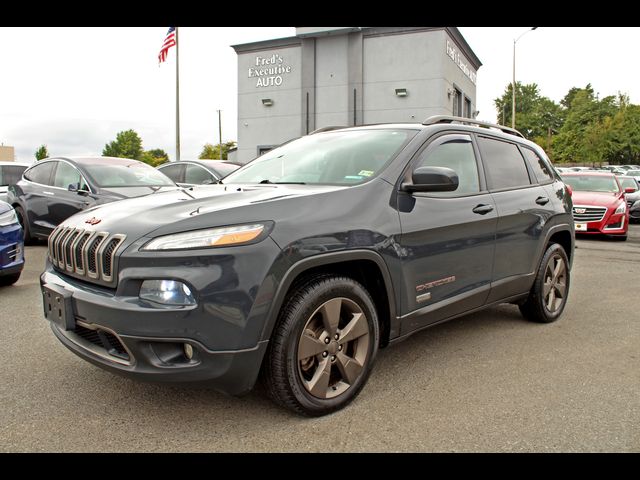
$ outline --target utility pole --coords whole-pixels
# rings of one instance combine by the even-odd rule
[[[222,149],[222,137],[221,118],[221,110],[217,110],[218,114],[219,126],[219,152],[220,160],[224,159],[223,158]]]
[[[176,161],[180,161],[180,126],[179,103],[179,49],[178,28],[177,25],[175,29],[176,51]]]
[[[539,27],[532,27],[531,29],[526,31],[520,35],[517,39],[514,39],[513,44],[513,70],[512,75],[513,73],[512,84],[512,128],[515,128],[516,104],[516,92],[515,94],[516,86],[515,70],[516,52],[516,44],[519,39],[527,33],[531,31],[535,30]]]

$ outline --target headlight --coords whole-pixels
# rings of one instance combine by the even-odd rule
[[[264,237],[268,229],[266,223],[255,224],[199,230],[163,236],[155,238],[142,247],[144,251],[167,250],[177,250],[216,247],[239,245],[250,243]]]
[[[626,212],[626,203],[624,200],[617,208],[614,213],[615,214],[622,214]]]
[[[178,306],[196,305],[195,299],[187,285],[181,282],[172,280],[146,280],[142,283],[139,295],[141,299],[165,305]]]
[[[18,223],[18,219],[14,209],[12,209],[7,212],[0,214],[0,226],[6,226]]]

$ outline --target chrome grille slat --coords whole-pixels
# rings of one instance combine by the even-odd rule
[[[54,267],[71,275],[79,277],[91,282],[113,284],[115,257],[117,251],[127,236],[121,234],[111,235],[107,232],[98,232],[80,228],[58,227],[49,235],[48,252],[49,258]]]
[[[579,222],[594,222],[601,221],[604,217],[607,211],[606,207],[585,206],[579,205],[574,205],[573,210],[573,215],[574,221]],[[582,213],[578,213],[579,210]]]

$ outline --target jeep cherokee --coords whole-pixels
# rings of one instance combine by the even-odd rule
[[[47,268],[41,276],[45,315],[56,337],[75,354],[105,369],[140,379],[179,382],[208,381],[221,391],[238,396],[250,390],[260,375],[274,401],[303,415],[318,416],[340,409],[354,399],[366,383],[379,349],[422,329],[498,303],[517,303],[526,319],[550,323],[560,316],[567,302],[574,245],[571,196],[542,149],[512,129],[458,117],[431,117],[422,124],[392,124],[335,129],[307,135],[273,150],[235,171],[218,186],[178,190],[99,206],[73,216],[58,226],[49,238]]]

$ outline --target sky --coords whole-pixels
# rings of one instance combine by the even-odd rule
[[[132,128],[142,137],[144,149],[161,148],[175,159],[175,48],[171,49],[168,61],[159,66],[157,57],[168,27],[0,27],[0,144],[15,146],[17,161],[31,162],[38,147],[45,143],[51,155],[100,155],[105,145],[114,140],[118,132]],[[482,63],[477,75],[477,119],[495,122],[497,117],[493,103],[512,79],[513,40],[526,32],[516,43],[516,80],[525,83],[537,83],[542,94],[559,103],[570,88],[590,83],[601,98],[621,92],[629,95],[632,103],[640,103],[640,67],[634,55],[635,46],[640,45],[640,27],[541,27],[529,32],[532,27],[458,27]],[[296,27],[180,27],[180,91],[181,159],[197,158],[204,144],[218,142],[218,110],[222,110],[222,142],[237,140],[237,57],[231,45],[294,36]]]

